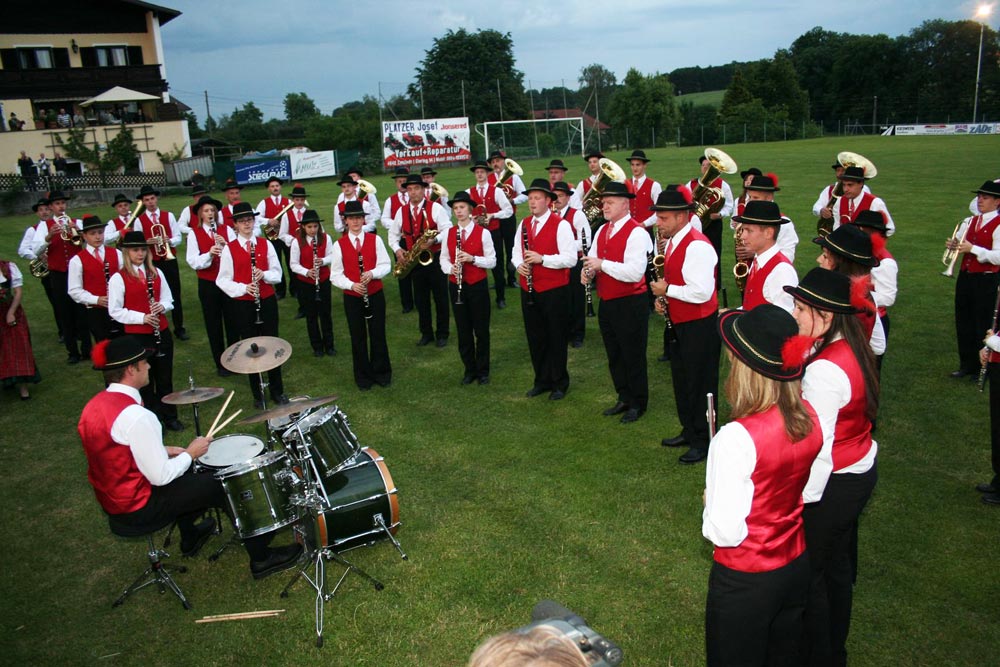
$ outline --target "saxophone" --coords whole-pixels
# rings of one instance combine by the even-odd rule
[[[433,261],[433,255],[428,249],[432,244],[438,233],[436,229],[427,228],[415,241],[413,247],[406,251],[402,260],[397,262],[393,270],[393,275],[398,279],[404,278],[414,269],[417,262],[422,266],[429,266]]]
[[[741,236],[742,228],[742,223],[737,223],[734,229],[734,251],[736,260],[733,269],[733,273],[736,285],[742,295],[746,286],[746,282],[750,271],[750,263],[739,258],[739,250],[745,246]]]

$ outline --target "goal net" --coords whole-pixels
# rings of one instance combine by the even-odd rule
[[[495,150],[502,150],[509,157],[516,159],[551,158],[583,155],[584,126],[582,117],[527,120],[493,121],[477,124],[476,132],[483,137],[486,155]]]

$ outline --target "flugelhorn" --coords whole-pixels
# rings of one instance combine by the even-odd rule
[[[717,188],[710,185],[722,174],[732,174],[737,172],[738,167],[734,160],[724,152],[718,149],[710,147],[705,149],[704,155],[710,165],[705,173],[697,180],[697,184],[692,194],[697,206],[694,213],[704,221],[706,217],[719,212],[725,204],[724,194],[721,188]]]
[[[82,247],[83,243],[83,238],[76,226],[75,221],[67,216],[62,214],[59,219],[62,225],[60,232],[60,238],[65,242],[77,247]]]
[[[582,203],[583,213],[591,224],[592,230],[596,231],[597,227],[604,222],[600,199],[608,183],[613,182],[625,183],[627,177],[624,171],[618,164],[607,158],[600,158],[599,163],[600,173],[583,198]]]
[[[960,254],[961,254],[959,249],[966,239],[971,224],[971,220],[963,231],[961,238],[957,238],[958,230],[964,222],[959,222],[954,229],[952,234],[947,242],[945,251],[942,257],[942,263],[948,268],[941,274],[946,277],[953,277],[955,265]],[[950,248],[954,244],[954,249]]]

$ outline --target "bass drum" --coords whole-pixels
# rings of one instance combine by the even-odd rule
[[[372,448],[364,448],[358,454],[353,465],[343,468],[323,482],[327,494],[328,508],[317,514],[313,523],[312,539],[315,546],[329,546],[337,553],[373,544],[387,538],[385,528],[394,536],[400,527],[397,491],[391,476],[381,456]]]

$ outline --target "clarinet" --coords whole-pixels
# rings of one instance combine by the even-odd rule
[[[982,364],[979,374],[978,381],[978,389],[981,394],[984,391],[987,375],[989,359],[989,351],[987,354],[987,363]],[[997,297],[992,322],[992,331],[996,332],[998,325],[998,317],[1000,317],[1000,288],[998,288]]]
[[[157,302],[154,293],[154,283],[153,274],[157,271],[154,267],[152,270],[147,270],[146,274],[147,278],[147,293],[149,301],[150,311],[152,313],[152,308]],[[159,317],[157,314],[153,327],[153,334],[155,342],[157,358],[162,358],[166,355],[162,350],[162,336],[159,325]]]
[[[585,286],[586,300],[586,317],[595,317],[595,313],[593,303],[593,288],[592,281],[588,281]],[[589,253],[590,246],[586,241],[587,238],[585,230],[581,229],[583,253],[584,259]]]
[[[318,262],[319,258],[318,253],[318,233],[312,240],[313,263],[313,267],[316,272],[314,280],[314,299],[317,303],[321,301],[320,288],[320,266]]]
[[[364,318],[367,320],[371,320],[373,313],[368,293],[368,287],[366,283],[364,286],[364,292],[362,296],[363,300],[364,314]],[[359,281],[360,282],[365,271],[363,254],[359,251],[358,255]]]
[[[533,306],[534,304],[533,268],[529,263],[529,271],[526,277],[527,289],[527,305]],[[528,230],[527,227],[527,219],[522,225],[522,243],[524,251],[530,251]]]
[[[458,254],[462,252],[462,229],[457,227],[456,228],[456,262],[458,267],[456,276],[457,292],[455,303],[456,306],[463,305],[462,297],[463,281],[463,276],[464,272],[463,265],[458,259]]]
[[[103,266],[106,288],[105,294],[108,294],[107,286],[110,280],[110,270],[109,263],[105,257],[105,259]],[[113,318],[111,318],[109,309],[107,309],[108,313],[108,317],[110,325],[109,330],[110,333],[117,333],[118,330],[117,323]]]
[[[666,332],[666,336],[668,343],[677,342],[678,338],[672,321],[669,314],[669,303],[666,295],[655,298],[657,302],[662,304],[664,309],[663,316]],[[656,253],[654,252],[648,253],[647,259],[646,278],[649,283],[658,281],[662,279],[653,263],[653,259]]]
[[[256,249],[257,245],[255,242],[250,248],[251,279],[253,284],[257,289],[254,297],[254,301],[256,318],[254,324],[259,326],[263,324],[260,313],[261,304],[260,301],[260,289],[259,284],[255,276],[256,264]]]

